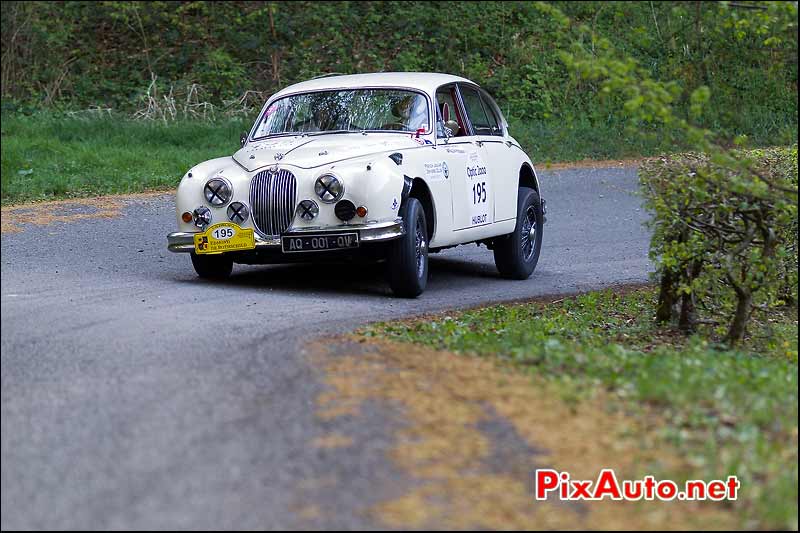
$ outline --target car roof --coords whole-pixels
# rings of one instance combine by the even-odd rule
[[[291,85],[274,94],[272,99],[288,94],[300,92],[307,92],[332,89],[349,89],[363,87],[393,87],[412,88],[424,91],[429,94],[433,94],[438,87],[445,84],[455,82],[474,83],[467,79],[454,75],[438,73],[408,72],[386,72],[363,74],[325,76]]]

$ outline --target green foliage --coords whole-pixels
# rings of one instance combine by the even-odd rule
[[[154,77],[164,95],[173,90],[178,99],[197,85],[205,100],[219,109],[251,89],[265,95],[294,82],[327,72],[436,71],[465,75],[488,87],[514,124],[524,123],[544,138],[560,133],[558,126],[575,121],[601,131],[624,130],[631,109],[643,107],[657,118],[658,109],[651,108],[646,94],[626,94],[627,108],[619,105],[622,97],[592,80],[575,76],[563,59],[576,40],[586,50],[602,58],[607,49],[628,57],[655,82],[677,80],[672,103],[687,115],[692,104],[687,96],[700,87],[707,87],[714,101],[695,117],[698,124],[731,138],[746,134],[754,145],[792,144],[797,138],[797,10],[795,2],[769,2],[747,10],[735,3],[633,2],[242,2],[159,1],[155,2],[10,2],[2,2],[2,94],[6,108],[83,108],[98,106],[128,112],[141,108],[141,97]],[[651,128],[647,146],[671,146],[658,126]],[[618,149],[639,142],[629,131]]]
[[[687,154],[650,161],[641,167],[640,176],[648,208],[653,212],[651,254],[658,267],[658,274],[661,280],[660,318],[666,321],[679,312],[672,309],[680,304],[680,319],[686,328],[693,328],[695,309],[698,305],[707,319],[721,317],[728,326],[727,340],[732,343],[740,341],[754,307],[762,310],[797,302],[797,145],[790,149],[781,149],[720,153],[710,156]]]
[[[740,135],[731,141],[728,130],[715,123],[710,126],[705,118],[717,101],[711,88],[711,66],[701,54],[699,64],[702,83],[690,87],[685,78],[659,80],[642,63],[587,27],[558,16],[571,44],[569,51],[561,51],[562,60],[575,78],[597,84],[599,94],[605,95],[615,111],[625,118],[631,136],[645,138],[653,129],[668,136],[670,144],[699,154],[676,157],[645,167],[642,172],[645,196],[654,215],[654,237],[650,249],[661,279],[661,293],[656,317],[663,322],[678,314],[682,329],[693,330],[698,304],[711,315],[722,315],[728,324],[727,341],[732,344],[741,341],[754,308],[766,308],[777,303],[796,302],[796,276],[784,274],[789,267],[796,270],[797,151],[743,152],[732,147],[746,142]],[[777,2],[752,6],[749,15],[730,11],[728,6],[720,7],[718,23],[711,28],[711,35],[731,37],[732,42],[771,43],[796,55],[796,36],[787,32],[796,28],[797,5]],[[696,11],[701,11],[701,3],[695,3]],[[695,30],[701,26],[698,14]],[[696,45],[702,49],[703,43],[698,39]]]
[[[589,293],[554,304],[499,305],[428,320],[374,325],[365,333],[449,350],[503,358],[541,378],[559,383],[565,397],[590,397],[598,389],[610,391],[616,402],[608,408],[621,408],[652,422],[654,414],[667,423],[663,430],[692,464],[691,473],[664,472],[671,476],[685,475],[697,479],[716,479],[736,473],[742,482],[742,499],[732,504],[743,519],[743,528],[797,528],[797,420],[798,414],[797,315],[776,313],[754,324],[751,337],[736,351],[706,340],[714,331],[702,331],[689,338],[656,328],[651,314],[657,294],[650,288],[619,295],[609,291]]]
[[[247,72],[243,65],[239,64],[225,49],[216,48],[208,51],[204,58],[196,66],[197,83],[211,92],[211,97],[218,101],[222,95],[235,94],[241,90],[241,80],[245,79]]]

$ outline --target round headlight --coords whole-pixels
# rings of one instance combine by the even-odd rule
[[[315,183],[315,192],[322,201],[326,203],[332,203],[340,199],[344,192],[344,185],[337,177],[331,174],[324,174],[317,179]]]
[[[223,178],[217,177],[207,181],[204,187],[204,196],[209,204],[216,207],[220,207],[228,203],[232,196],[232,188],[229,182]]]
[[[193,219],[196,226],[202,229],[209,225],[211,221],[212,217],[211,210],[204,206],[200,206],[194,210],[192,214]]]
[[[241,202],[233,202],[228,206],[227,211],[228,219],[237,224],[240,224],[246,221],[249,215],[249,210],[247,206]]]
[[[302,200],[298,205],[297,210],[297,214],[304,220],[313,220],[317,216],[319,212],[319,208],[317,204],[312,200]]]

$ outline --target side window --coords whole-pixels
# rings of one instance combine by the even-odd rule
[[[457,137],[467,135],[465,124],[457,103],[456,90],[454,85],[438,89],[436,94],[437,110],[439,117],[444,124],[444,127],[448,127],[451,131],[451,137]],[[442,123],[437,123],[437,137],[441,138],[445,137],[445,133],[442,128]]]
[[[494,135],[490,121],[484,108],[478,91],[472,87],[467,87],[461,86],[461,94],[468,117],[472,125],[475,135]]]
[[[498,115],[497,116],[493,102],[487,93],[481,91],[480,95],[488,118],[490,127],[493,135],[502,136],[503,134]]]

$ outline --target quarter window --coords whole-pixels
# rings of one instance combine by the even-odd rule
[[[481,98],[477,90],[471,87],[467,87],[461,86],[461,94],[468,117],[471,122],[475,135],[493,135],[492,125],[481,100]]]
[[[481,91],[481,99],[485,110],[489,120],[489,124],[492,131],[491,135],[503,136],[502,129],[499,124],[499,120],[494,107],[490,98],[485,92]]]

